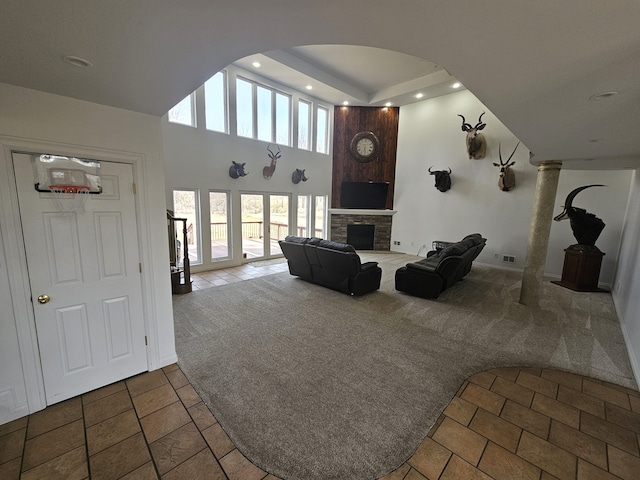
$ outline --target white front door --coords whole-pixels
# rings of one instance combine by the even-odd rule
[[[50,194],[36,191],[30,155],[14,153],[13,158],[32,298],[47,404],[52,404],[147,370],[147,363],[137,234],[132,165],[101,161],[102,194],[90,195],[83,213],[61,213],[55,207]],[[46,294],[51,299],[46,303],[39,303],[38,298]]]

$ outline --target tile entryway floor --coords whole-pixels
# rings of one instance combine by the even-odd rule
[[[543,368],[502,368],[479,373],[465,381],[413,456],[383,480],[561,479],[574,480],[640,479],[640,392],[587,377]],[[164,479],[277,480],[274,476],[252,464],[233,444],[177,365],[170,365],[65,401],[31,415],[0,426],[0,480],[26,479]],[[286,263],[261,267],[245,265],[231,271],[194,275],[194,287],[203,288],[222,280],[227,283],[286,270]]]

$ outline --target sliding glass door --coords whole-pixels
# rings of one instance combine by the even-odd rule
[[[290,226],[290,195],[286,194],[256,193],[241,193],[242,240],[242,246],[243,258],[247,260],[255,260],[280,255],[281,251],[277,240],[283,239],[289,234]]]

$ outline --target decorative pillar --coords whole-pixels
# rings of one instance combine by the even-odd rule
[[[559,177],[562,165],[561,161],[544,161],[538,167],[538,172],[531,229],[529,235],[528,244],[519,302],[525,305],[538,306],[542,279],[544,273],[551,226],[553,218],[553,213]]]

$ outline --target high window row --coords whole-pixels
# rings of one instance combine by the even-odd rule
[[[203,84],[205,126],[207,130],[240,136],[324,154],[329,154],[330,130],[330,112],[329,108],[299,95],[295,95],[243,76],[239,73],[230,76],[226,70],[217,73]],[[168,112],[169,122],[193,127],[197,127],[196,92],[192,92]],[[235,123],[228,120],[235,118]]]

